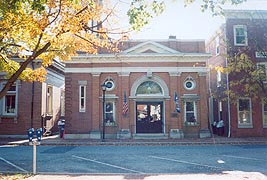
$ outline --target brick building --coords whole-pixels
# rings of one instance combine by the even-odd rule
[[[70,61],[66,61],[65,74],[65,105],[66,131],[65,138],[90,138],[94,139],[107,138],[172,138],[195,137],[210,137],[208,118],[207,94],[206,79],[208,70],[206,63],[210,56],[205,53],[205,42],[201,40],[185,41],[178,40],[173,36],[166,40],[151,41],[131,40],[122,42],[119,53],[100,53],[97,55],[91,55],[81,54]],[[103,91],[101,87],[104,83],[107,91]],[[180,114],[176,111],[180,108]]]
[[[241,95],[244,94],[242,84],[238,89],[234,89],[230,86],[231,82],[241,79],[243,75],[240,73],[231,73],[228,75],[212,69],[209,78],[210,79],[209,88],[212,96],[210,98],[210,113],[209,115],[211,122],[216,121],[223,120],[225,127],[224,135],[230,137],[242,137],[263,136],[267,136],[267,105],[262,100],[263,94],[259,94],[259,98],[255,99],[247,95]],[[225,23],[216,31],[212,37],[206,44],[206,51],[212,54],[212,56],[207,63],[213,67],[220,66],[227,67],[231,59],[238,54],[246,54],[257,67],[263,67],[266,71],[267,60],[266,56],[267,48],[267,30],[266,26],[267,22],[267,11],[245,10],[225,10]],[[228,90],[232,90],[240,95],[237,99],[233,99],[225,92]]]
[[[9,90],[6,95],[6,96],[0,99],[0,137],[27,137],[27,130],[32,127],[36,129],[42,127],[44,132],[49,132],[53,131],[54,126],[56,125],[56,129],[54,131],[57,131],[57,122],[59,116],[64,114],[64,65],[56,61],[53,61],[53,64],[47,68],[47,77],[46,81],[42,83],[38,82],[31,83],[18,80],[16,82]],[[0,73],[0,90],[5,82],[5,73]],[[34,68],[40,65],[41,62],[37,61],[33,63]]]

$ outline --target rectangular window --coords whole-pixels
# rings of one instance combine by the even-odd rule
[[[222,81],[221,75],[221,71],[219,69],[217,72],[217,87],[221,87],[222,83],[221,81]]]
[[[189,125],[195,125],[197,124],[196,113],[196,102],[194,101],[187,101],[189,102],[185,102],[185,123]]]
[[[247,27],[244,25],[235,25],[234,28],[234,45],[237,46],[246,46],[248,45],[247,38]]]
[[[108,126],[112,126],[116,125],[115,116],[115,102],[106,102],[105,105],[105,125]]]
[[[257,64],[257,68],[259,69],[261,74],[266,75],[266,65],[264,64]]]
[[[252,122],[251,105],[251,100],[248,98],[243,98],[238,100],[238,127],[252,127]]]
[[[48,115],[52,115],[53,113],[53,87],[51,86],[47,86],[47,113]]]
[[[17,107],[17,83],[14,83],[9,89],[6,94],[3,98],[3,107],[2,105],[3,110],[2,111],[4,115],[16,115]],[[3,87],[6,84],[2,84]]]
[[[79,88],[79,112],[85,112],[86,110],[86,86],[84,85],[80,85]]]
[[[263,119],[263,127],[267,128],[267,102],[262,101],[262,105]]]
[[[216,55],[219,55],[220,53],[220,40],[218,35],[216,38]]]

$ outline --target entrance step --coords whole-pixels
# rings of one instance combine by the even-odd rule
[[[136,134],[133,134],[133,139],[168,139],[168,134],[160,133],[140,133]]]

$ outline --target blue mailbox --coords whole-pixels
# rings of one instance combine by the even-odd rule
[[[37,141],[41,141],[42,133],[42,128],[37,128],[36,131]]]
[[[29,142],[33,142],[32,141],[34,137],[34,128],[30,128],[29,130],[28,128],[28,138]]]

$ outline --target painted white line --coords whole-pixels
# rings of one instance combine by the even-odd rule
[[[169,161],[181,163],[186,164],[192,165],[205,167],[210,168],[223,169],[223,168],[215,166],[213,166],[202,164],[191,162],[178,160],[161,157],[155,156],[148,156],[152,158],[159,159]]]
[[[228,155],[224,155],[222,156],[233,158],[240,159],[251,160],[260,161],[264,159],[251,158],[247,157],[235,156]]]
[[[21,171],[26,172],[24,173],[28,173],[29,172],[24,169],[16,165],[5,159],[1,157],[0,156],[0,160],[1,160],[14,167],[20,170]]]
[[[118,166],[102,162],[95,160],[82,157],[74,155],[71,156],[78,159],[82,159],[83,160],[92,162],[108,166],[115,168],[124,170],[132,172],[142,174],[146,174],[143,172],[134,170]]]

